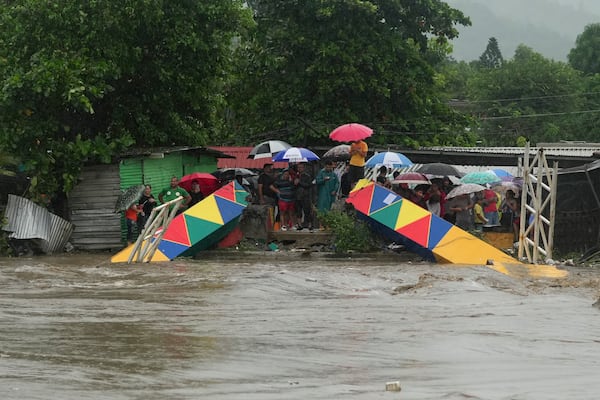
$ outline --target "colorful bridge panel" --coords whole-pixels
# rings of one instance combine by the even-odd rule
[[[171,260],[185,252],[201,241],[210,239],[218,241],[221,237],[218,232],[223,231],[223,237],[230,231],[222,228],[227,225],[228,227],[240,216],[247,205],[246,198],[248,194],[238,183],[234,181],[221,188],[192,207],[177,216],[172,220],[163,236],[156,252],[151,261],[166,261]],[[133,251],[134,245],[130,245],[111,258],[111,262],[126,262]]]
[[[367,184],[362,179],[346,201],[353,205],[356,210],[391,229],[417,244],[432,251],[438,261],[456,264],[475,265],[484,265],[490,260],[497,262],[520,264],[517,260],[486,242],[464,231],[406,199],[402,198],[393,192],[372,182]]]

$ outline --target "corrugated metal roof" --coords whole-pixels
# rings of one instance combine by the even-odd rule
[[[235,158],[219,158],[217,164],[217,168],[237,168],[258,169],[262,169],[265,163],[272,163],[271,158],[258,159],[257,160],[247,158],[253,147],[235,147],[211,146],[210,148],[234,157]],[[273,163],[275,168],[284,168],[288,167],[288,163],[282,162]]]
[[[2,229],[9,232],[9,238],[20,239],[40,239],[40,247],[43,252],[50,254],[62,250],[66,244],[73,230],[73,225],[69,222],[48,211],[44,208],[36,204],[25,198],[13,195],[9,195],[5,215],[7,223]]]
[[[540,144],[536,147],[530,147],[529,154],[535,154],[542,147],[546,155],[567,156],[592,157],[596,153],[600,151],[600,144],[588,143],[577,145],[565,145],[550,143],[546,144]],[[506,154],[524,154],[524,147],[440,147],[421,148],[422,150],[445,151],[450,150],[454,152],[475,153]]]

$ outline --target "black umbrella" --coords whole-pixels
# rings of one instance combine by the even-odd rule
[[[226,168],[220,169],[211,173],[214,176],[223,182],[230,181],[238,177],[242,177],[242,178],[254,176],[258,175],[257,173],[251,170],[245,168],[241,168]]]
[[[114,212],[119,212],[127,209],[133,204],[138,201],[144,191],[145,185],[135,185],[128,188],[121,192],[117,199]]]
[[[427,175],[435,176],[439,177],[450,176],[462,177],[464,174],[460,172],[457,168],[452,165],[447,164],[443,163],[430,163],[428,164],[424,164],[417,169],[417,172]]]
[[[349,151],[351,146],[346,144],[341,144],[331,148],[327,152],[323,154],[322,158],[325,160],[332,160],[337,161],[350,160],[350,155]]]

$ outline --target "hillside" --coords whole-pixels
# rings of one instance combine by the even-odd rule
[[[445,0],[449,5],[462,11],[471,18],[472,27],[459,27],[460,35],[453,43],[454,50],[453,55],[454,59],[467,61],[478,59],[485,49],[489,38],[494,36],[498,41],[504,58],[511,58],[518,44],[524,44],[552,59],[566,61],[568,52],[574,45],[578,34],[582,33],[588,23],[600,22],[600,2],[580,0],[523,0]]]

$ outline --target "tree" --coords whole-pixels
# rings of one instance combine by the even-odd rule
[[[370,141],[374,142],[411,144],[416,142],[410,134],[417,132],[430,134],[417,138],[425,142],[456,139],[455,128],[461,129],[465,122],[462,116],[450,109],[441,94],[432,62],[441,58],[431,50],[430,42],[439,44],[435,51],[443,50],[443,44],[457,35],[456,24],[470,24],[469,20],[460,12],[439,1],[421,0],[383,0],[375,1],[349,0],[309,0],[301,2],[295,0],[267,1],[255,0],[248,2],[254,11],[257,30],[252,42],[240,49],[241,68],[239,76],[243,76],[231,92],[232,115],[231,124],[232,132],[243,132],[256,140],[263,139],[260,135],[264,132],[298,143],[329,143],[326,134],[337,125],[351,121],[359,121],[374,127],[377,133]]]
[[[6,3],[0,12],[0,74],[3,84],[0,88],[0,149],[19,156],[32,179],[31,194],[69,192],[83,163],[94,158],[106,162],[120,150],[130,145],[147,146],[180,144],[199,145],[219,134],[222,126],[220,111],[223,107],[223,88],[229,77],[232,41],[251,25],[251,14],[241,0],[227,1],[212,0],[179,2],[140,0],[52,1],[17,0]]]
[[[568,60],[571,66],[587,75],[591,75],[596,73],[600,73],[600,23],[594,23],[586,26],[583,32],[576,38],[575,47],[571,49],[568,55]]]
[[[504,61],[500,50],[496,38],[492,37],[489,40],[485,50],[479,58],[480,66],[484,68],[497,68],[501,67]]]
[[[578,117],[575,113],[582,109],[581,97],[576,94],[582,92],[582,81],[579,73],[565,63],[546,59],[540,54],[521,44],[517,49],[512,60],[505,62],[501,67],[493,69],[479,69],[469,82],[470,100],[478,107],[474,111],[483,122],[479,132],[485,145],[515,145],[520,136],[525,136],[533,143],[541,141],[556,141],[562,139],[575,139],[579,133],[574,129],[573,118]]]

